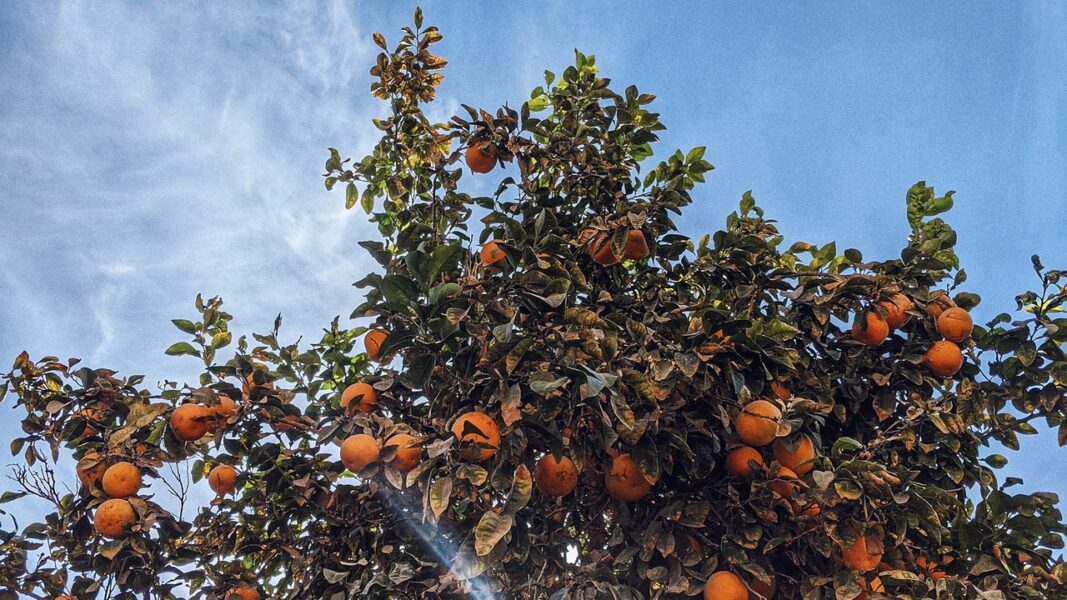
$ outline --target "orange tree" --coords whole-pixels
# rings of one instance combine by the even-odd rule
[[[0,390],[26,411],[22,437],[11,441],[19,487],[2,495],[5,502],[30,494],[51,509],[41,522],[1,533],[0,597],[221,598],[670,598],[1060,598],[1067,570],[1055,554],[1064,529],[1055,494],[1014,492],[1019,479],[995,475],[1007,460],[990,446],[1016,450],[1038,420],[1063,429],[1067,377],[1064,273],[1033,262],[1041,286],[984,326],[972,326],[968,312],[980,298],[958,288],[967,279],[953,250],[956,232],[939,217],[953,202],[919,182],[905,196],[911,234],[898,260],[867,261],[858,250],[786,242],[748,193],[720,231],[695,241],[679,233],[674,222],[711,166],[698,148],[649,164],[660,123],[649,96],[630,86],[619,94],[583,54],[557,78],[551,72],[519,109],[473,110],[438,125],[421,108],[433,99],[446,61],[430,52],[442,35],[418,14],[391,51],[380,33],[372,93],[389,104],[378,145],[359,162],[330,151],[325,186],[345,188],[346,204],[367,210],[382,239],[360,243],[382,267],[356,284],[368,292],[352,316],[374,319],[370,329],[330,324],[317,344],[283,344],[277,330],[234,340],[220,300],[196,298],[197,317],[173,322],[188,337],[166,351],[203,360],[199,381],[151,392],[135,377],[22,354]],[[57,492],[55,462],[72,451],[81,485],[75,493]],[[209,506],[187,506],[192,484],[219,494]],[[490,182],[491,196],[473,197],[462,190],[471,176]]]

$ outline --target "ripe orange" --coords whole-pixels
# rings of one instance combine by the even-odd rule
[[[260,385],[256,383],[253,373],[249,373],[245,378],[242,388],[243,395],[247,397],[251,394],[252,390],[258,387],[270,390],[274,388],[274,385],[272,381],[266,381]],[[253,366],[254,371],[260,371],[265,372],[269,371],[268,366],[258,363]]]
[[[220,399],[219,404],[214,407],[215,414],[218,419],[224,421],[236,415],[238,410],[238,406],[234,400],[227,396],[221,396]]]
[[[620,258],[615,253],[611,243],[611,237],[606,237],[599,246],[594,249],[591,246],[591,252],[594,262],[603,266],[609,266],[614,265],[620,262]]]
[[[378,461],[380,457],[380,446],[378,441],[373,437],[367,434],[356,434],[345,439],[341,446],[340,452],[341,460],[347,469],[357,474],[369,465]]]
[[[52,600],[77,600],[74,596],[70,595],[62,595],[58,596],[57,596]]]
[[[811,471],[815,465],[811,462],[815,455],[814,447],[810,437],[803,435],[796,440],[794,449],[790,450],[784,440],[777,440],[773,446],[774,457],[780,464],[790,469],[800,476]]]
[[[756,400],[744,406],[734,421],[735,431],[740,439],[747,444],[756,447],[764,446],[772,442],[776,435],[778,422],[782,416],[781,411],[771,402],[764,400]]]
[[[385,443],[385,447],[396,446],[396,452],[395,457],[389,463],[402,473],[408,473],[417,467],[421,459],[421,445],[412,443],[416,440],[410,434],[399,433],[389,438]]]
[[[778,468],[774,479],[770,482],[769,486],[771,490],[786,500],[792,501],[793,497],[793,493],[796,488],[797,482],[797,474],[789,468],[783,466]]]
[[[869,552],[866,538],[856,532],[855,537],[855,542],[851,547],[847,547],[843,544],[839,544],[841,549],[842,557],[842,561],[846,567],[852,570],[860,572],[866,572],[875,569],[881,561],[882,555],[881,553],[874,554]]]
[[[950,341],[957,342],[963,341],[969,337],[973,329],[973,321],[968,312],[963,309],[957,307],[953,307],[943,311],[941,315],[937,318],[937,326],[938,330],[945,339]]]
[[[375,328],[367,332],[364,338],[365,349],[369,359],[375,361],[381,359],[380,349],[388,335],[387,330],[380,328]]]
[[[750,460],[758,465],[764,466],[764,459],[756,449],[748,446],[741,446],[730,451],[727,455],[725,465],[728,472],[735,477],[747,479],[751,478],[753,472],[749,464]]]
[[[936,321],[946,309],[954,307],[955,303],[951,299],[944,291],[935,293],[926,305],[926,310]]]
[[[718,571],[711,574],[704,587],[703,594],[704,600],[749,600],[749,593],[748,589],[741,578],[731,572],[725,571]]]
[[[561,456],[558,461],[553,454],[549,452],[536,464],[535,475],[535,483],[542,493],[554,497],[560,497],[565,496],[575,489],[578,481],[578,471],[571,458],[567,456]]]
[[[768,583],[754,577],[748,584],[750,591],[749,600],[771,600],[775,593],[776,589],[776,578],[771,575]]]
[[[242,587],[236,587],[227,594],[227,600],[260,600],[260,594],[256,588],[252,587],[240,586]]]
[[[77,476],[79,480],[84,487],[89,488],[99,485],[103,476],[107,469],[107,461],[105,456],[94,450],[89,450],[79,462],[76,471]]]
[[[123,461],[114,464],[107,468],[102,477],[102,488],[111,498],[125,498],[135,495],[142,486],[142,475],[140,469],[131,463]]]
[[[506,256],[497,240],[489,240],[482,248],[480,252],[480,257],[482,264],[488,267],[498,267],[503,266]]]
[[[194,441],[203,437],[209,431],[209,420],[215,413],[201,404],[188,403],[176,407],[170,418],[170,428],[176,438],[183,441]]]
[[[97,427],[101,425],[102,414],[99,410],[91,408],[86,408],[77,411],[74,415],[84,420],[86,424],[79,437],[87,437],[93,435],[97,432]]]
[[[494,456],[501,443],[501,436],[498,425],[490,416],[478,411],[471,411],[460,416],[452,425],[451,431],[462,447],[460,454],[464,459],[477,461],[486,460]]]
[[[609,495],[616,499],[631,502],[638,500],[647,494],[653,486],[640,471],[636,463],[629,454],[620,454],[612,460],[611,469],[606,473],[605,485]]]
[[[777,398],[781,400],[786,400],[793,396],[791,392],[785,384],[780,381],[776,380],[771,382],[770,387],[772,394]]]
[[[364,382],[359,382],[350,385],[345,388],[342,394],[341,401],[341,406],[346,412],[353,413],[357,410],[367,414],[372,413],[378,402],[376,390],[369,384]],[[350,403],[359,396],[359,399],[355,406],[350,406]]]
[[[466,149],[465,157],[468,168],[474,173],[483,174],[487,173],[493,169],[496,164],[496,151],[494,146],[488,145],[484,148],[480,148],[475,145],[471,145]]]
[[[805,517],[811,519],[818,517],[821,513],[821,507],[816,501],[809,500],[805,507],[799,512],[799,516]],[[799,507],[795,505],[794,508],[794,512]]]
[[[208,482],[211,489],[219,496],[224,496],[234,491],[235,487],[235,482],[237,474],[235,468],[229,465],[217,465],[208,473]]]
[[[136,519],[136,515],[132,506],[127,500],[119,498],[114,498],[104,501],[97,509],[94,519],[94,526],[96,531],[103,536],[111,538],[118,538],[124,536]]]
[[[926,353],[924,359],[931,372],[941,377],[949,377],[953,375],[961,368],[963,361],[963,356],[961,350],[955,343],[945,340],[941,340],[933,343]]]
[[[627,235],[626,243],[624,247],[624,257],[633,260],[638,260],[645,257],[649,254],[649,248],[643,232],[639,230],[630,230]]]
[[[879,303],[881,307],[885,309],[886,313],[885,319],[888,325],[892,329],[897,329],[906,323],[909,317],[907,311],[912,309],[914,305],[910,299],[903,294],[897,293],[890,297],[890,298]]]
[[[864,321],[858,316],[852,327],[852,334],[853,338],[868,346],[876,346],[882,343],[888,335],[889,331],[889,326],[886,320],[873,311],[868,311]]]

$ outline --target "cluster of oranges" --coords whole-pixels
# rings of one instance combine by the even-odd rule
[[[117,460],[118,456],[109,456],[91,449],[83,455],[76,470],[79,481],[86,489],[102,491],[108,498],[97,507],[93,521],[96,532],[105,537],[115,539],[126,537],[140,520],[133,502],[143,485],[142,469],[129,460]],[[217,433],[238,411],[238,403],[226,396],[221,396],[217,404],[210,406],[198,403],[187,403],[174,408],[169,417],[169,429],[176,439],[186,442],[198,441],[210,433]],[[235,489],[237,473],[233,466],[220,464],[212,468],[207,477],[211,489],[220,496],[230,493]],[[242,584],[228,591],[227,598],[239,598],[243,600],[258,600],[260,596],[256,589]],[[84,409],[77,414],[88,422],[84,435],[94,434],[98,431],[95,424],[101,417],[98,409]],[[246,396],[256,384],[250,374],[243,385]],[[136,454],[144,454],[144,444],[138,444]],[[263,387],[273,387],[268,381]],[[74,598],[68,595],[56,599]]]
[[[124,536],[136,520],[136,511],[128,499],[136,496],[143,484],[141,469],[129,461],[110,462],[107,458],[92,450],[81,463],[89,462],[87,466],[78,468],[77,473],[80,481],[87,487],[101,489],[108,497],[97,509],[94,519],[94,526],[97,532],[109,538],[118,538]]]
[[[778,438],[778,427],[783,415],[779,407],[769,400],[756,400],[745,405],[734,419],[734,431],[743,444],[728,451],[725,461],[725,468],[730,475],[740,479],[750,479],[753,475],[753,468],[761,468],[765,466],[764,458],[758,449],[770,445],[774,459],[778,463],[769,486],[773,492],[788,502],[793,512],[808,516],[816,516],[820,511],[819,506],[813,502],[805,503],[794,498],[794,493],[798,488],[800,476],[808,473],[814,468],[815,448],[811,437],[802,434],[791,440]],[[785,399],[791,395],[781,382],[775,382],[771,389],[779,399]]]
[[[950,298],[944,293],[934,297],[926,306],[926,312],[934,321],[938,332],[944,339],[933,342],[924,357],[924,362],[930,371],[940,377],[952,377],[963,365],[963,355],[958,343],[970,337],[974,322],[967,311],[954,305]],[[913,310],[914,304],[906,295],[898,293],[879,303],[879,310],[870,310],[856,320],[851,330],[853,338],[868,346],[876,346],[881,344],[892,330],[903,326],[910,316],[909,311]]]

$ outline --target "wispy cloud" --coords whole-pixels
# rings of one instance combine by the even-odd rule
[[[165,319],[186,313],[196,291],[222,294],[238,315],[253,315],[237,325],[264,327],[278,311],[288,313],[293,331],[314,333],[320,325],[358,301],[350,283],[369,267],[354,241],[373,235],[366,220],[343,210],[337,197],[323,191],[320,174],[326,146],[335,144],[358,157],[375,138],[368,119],[381,113],[382,105],[369,97],[367,67],[373,56],[366,31],[343,2],[275,7],[227,4],[201,14],[178,7],[72,3],[18,6],[0,92],[0,174],[5,212],[14,216],[0,225],[0,266],[9,282],[28,287],[6,297],[0,321],[5,340],[29,342],[36,350],[76,354],[124,369],[144,371],[161,365],[168,376],[178,367],[156,358],[172,336]],[[17,318],[33,308],[40,318],[30,321]]]

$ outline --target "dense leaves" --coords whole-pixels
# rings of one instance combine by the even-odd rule
[[[198,357],[205,367],[197,383],[148,392],[139,378],[21,355],[0,389],[27,412],[11,452],[22,459],[19,493],[5,493],[2,503],[28,492],[52,507],[42,523],[0,533],[0,593],[72,593],[82,597],[220,597],[243,585],[277,598],[659,598],[700,595],[712,571],[728,570],[782,598],[1065,598],[1067,567],[1055,556],[1066,530],[1053,493],[1013,494],[1018,478],[996,476],[1010,461],[991,444],[1014,450],[1039,420],[1065,433],[1067,276],[1032,260],[1041,285],[960,343],[964,366],[948,378],[934,375],[928,350],[943,337],[936,315],[947,307],[974,308],[980,297],[958,289],[967,280],[953,249],[957,235],[941,217],[954,200],[919,182],[905,196],[911,233],[898,259],[871,262],[859,250],[797,242],[789,246],[749,192],[721,230],[695,241],[679,233],[674,221],[711,168],[701,147],[649,164],[662,125],[648,95],[631,86],[618,94],[588,55],[544,82],[518,110],[468,108],[447,123],[431,123],[421,105],[434,99],[445,61],[430,51],[442,35],[418,14],[392,51],[379,33],[372,93],[389,103],[389,116],[374,121],[383,138],[363,160],[351,161],[332,148],[326,163],[326,188],[344,183],[346,206],[362,206],[383,236],[360,244],[382,268],[356,283],[367,295],[351,316],[372,319],[381,339],[335,321],[307,348],[281,342],[280,317],[271,333],[233,339],[220,299],[196,299],[197,318],[172,321],[183,336],[166,353]],[[126,535],[110,542],[95,534],[90,520],[105,496],[94,484],[65,495],[55,491],[52,463],[71,452],[85,472],[102,462],[124,459],[143,469],[155,494],[132,499],[137,519]],[[775,410],[750,421],[777,440],[744,463],[749,479],[726,472],[726,453],[741,445],[737,415],[756,398],[769,401]],[[577,488],[560,499],[535,486],[534,466],[546,455],[570,458],[579,473]],[[188,489],[220,463],[237,467],[237,491],[206,506],[187,506]],[[357,474],[342,467],[337,446],[354,433],[374,436],[381,453]],[[188,443],[176,437],[171,412],[185,402],[201,405],[208,435]],[[476,198],[462,191],[468,153],[490,164],[493,194]],[[376,400],[366,412],[342,407],[342,392],[356,381],[371,384]],[[881,343],[861,343],[871,322],[884,321],[902,296],[900,322]],[[399,433],[413,436],[405,446],[385,443]],[[486,419],[455,420],[475,410]],[[401,453],[418,459],[403,469]]]

